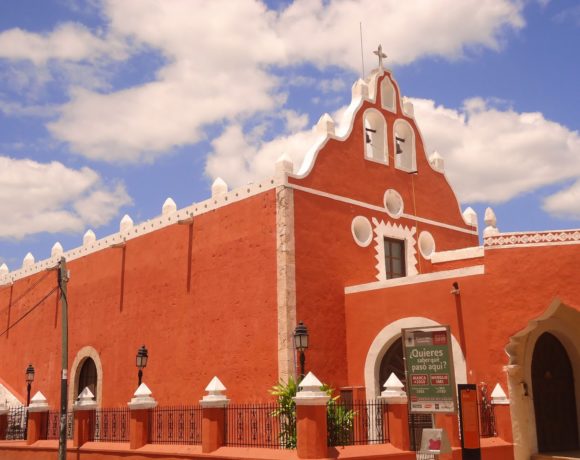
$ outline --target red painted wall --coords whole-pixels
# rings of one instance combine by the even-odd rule
[[[149,361],[144,373],[144,380],[160,404],[195,403],[204,393],[204,388],[215,374],[223,381],[231,398],[246,401],[266,398],[268,389],[277,381],[277,347],[275,194],[273,190],[195,217],[190,249],[190,226],[173,225],[128,241],[124,248],[109,248],[70,262],[69,305],[69,367],[79,349],[89,344],[98,351],[103,367],[103,406],[126,405],[137,386],[136,351],[143,343],[149,348]],[[25,395],[24,370],[30,361],[37,370],[32,392],[42,390],[52,407],[58,407],[60,362],[60,307],[55,293],[0,339],[0,374],[5,381]],[[11,294],[13,303],[29,286],[44,277],[43,273],[19,280],[12,287],[0,287],[0,322],[2,328],[19,317],[39,298],[56,285],[56,272],[52,272],[19,303],[9,309]]]

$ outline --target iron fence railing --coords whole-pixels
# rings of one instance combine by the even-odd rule
[[[17,407],[10,407],[7,416],[7,425],[4,439],[9,440],[25,440],[27,435],[27,412],[26,407],[22,406]]]
[[[255,404],[245,404],[229,405],[226,409],[226,417],[225,442],[226,446],[279,448],[294,448],[296,440],[296,431],[295,414],[293,410],[285,411],[279,404],[265,403]]]
[[[493,405],[486,401],[481,401],[480,406],[480,436],[483,438],[489,437],[493,437],[497,435],[495,423],[495,414]]]
[[[51,439],[49,440],[59,439],[60,435],[60,411],[49,411],[47,417],[45,425],[42,428],[42,439]],[[67,439],[73,439],[73,422],[74,416],[73,412],[67,412],[66,433]]]
[[[201,444],[202,414],[202,410],[200,406],[168,406],[166,407],[158,407],[151,410],[151,416],[149,428],[149,442],[155,444]]]
[[[364,444],[376,444],[385,443],[389,441],[388,423],[385,416],[388,406],[382,402],[377,400],[371,400],[367,401],[351,401],[345,402],[331,401],[327,407],[328,446],[340,446]]]
[[[94,416],[90,420],[89,426],[90,440],[100,442],[129,442],[129,432],[130,412],[129,408],[106,408],[104,409],[98,409],[94,412]]]

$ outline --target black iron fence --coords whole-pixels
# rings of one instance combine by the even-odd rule
[[[497,435],[495,423],[495,417],[494,406],[487,401],[483,399],[480,404],[480,436],[485,438],[486,437],[493,437]]]
[[[94,416],[90,418],[89,426],[90,440],[100,442],[129,442],[129,434],[130,412],[129,408],[118,408],[108,409],[98,409],[94,412]]]
[[[151,410],[151,419],[149,427],[149,442],[155,444],[201,444],[202,414],[202,410],[200,406],[167,406],[165,407],[158,407]]]
[[[10,407],[7,416],[7,425],[4,439],[9,440],[25,440],[27,435],[27,414],[26,407],[22,406],[18,407]]]
[[[376,444],[385,443],[389,441],[388,423],[385,416],[389,406],[378,400],[367,401],[331,402],[327,407],[328,446],[342,446],[362,444]]]
[[[230,405],[226,408],[225,441],[226,446],[280,448],[294,448],[296,443],[296,433],[295,414],[293,410],[285,411],[279,404],[239,404],[237,405]]]
[[[42,439],[48,439],[50,440],[59,439],[60,435],[60,412],[56,411],[48,411],[47,417],[45,425],[41,427],[43,431],[41,435]],[[66,435],[67,439],[73,439],[73,424],[74,416],[73,412],[67,412]]]

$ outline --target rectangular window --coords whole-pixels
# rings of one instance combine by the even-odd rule
[[[392,279],[406,276],[405,257],[405,244],[404,240],[400,240],[388,238],[384,238],[385,269],[386,279]]]

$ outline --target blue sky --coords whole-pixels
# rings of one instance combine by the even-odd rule
[[[482,228],[485,207],[494,207],[501,232],[580,227],[579,50],[580,42],[580,3],[570,0],[461,0],[382,0],[257,2],[253,1],[139,0],[7,0],[0,3],[0,262],[16,270],[29,250],[38,260],[47,258],[56,240],[68,249],[81,245],[83,232],[92,227],[98,238],[117,231],[120,219],[127,212],[137,223],[159,214],[166,197],[172,197],[180,208],[208,197],[211,183],[219,175],[232,187],[271,175],[275,159],[285,151],[299,164],[311,142],[310,127],[327,111],[339,122],[341,110],[350,102],[350,86],[361,75],[359,25],[362,21],[366,73],[377,65],[372,50],[381,42],[402,92],[414,102],[416,117],[429,151],[438,150],[445,160],[446,173],[457,190],[463,207],[472,206],[478,213]]]

